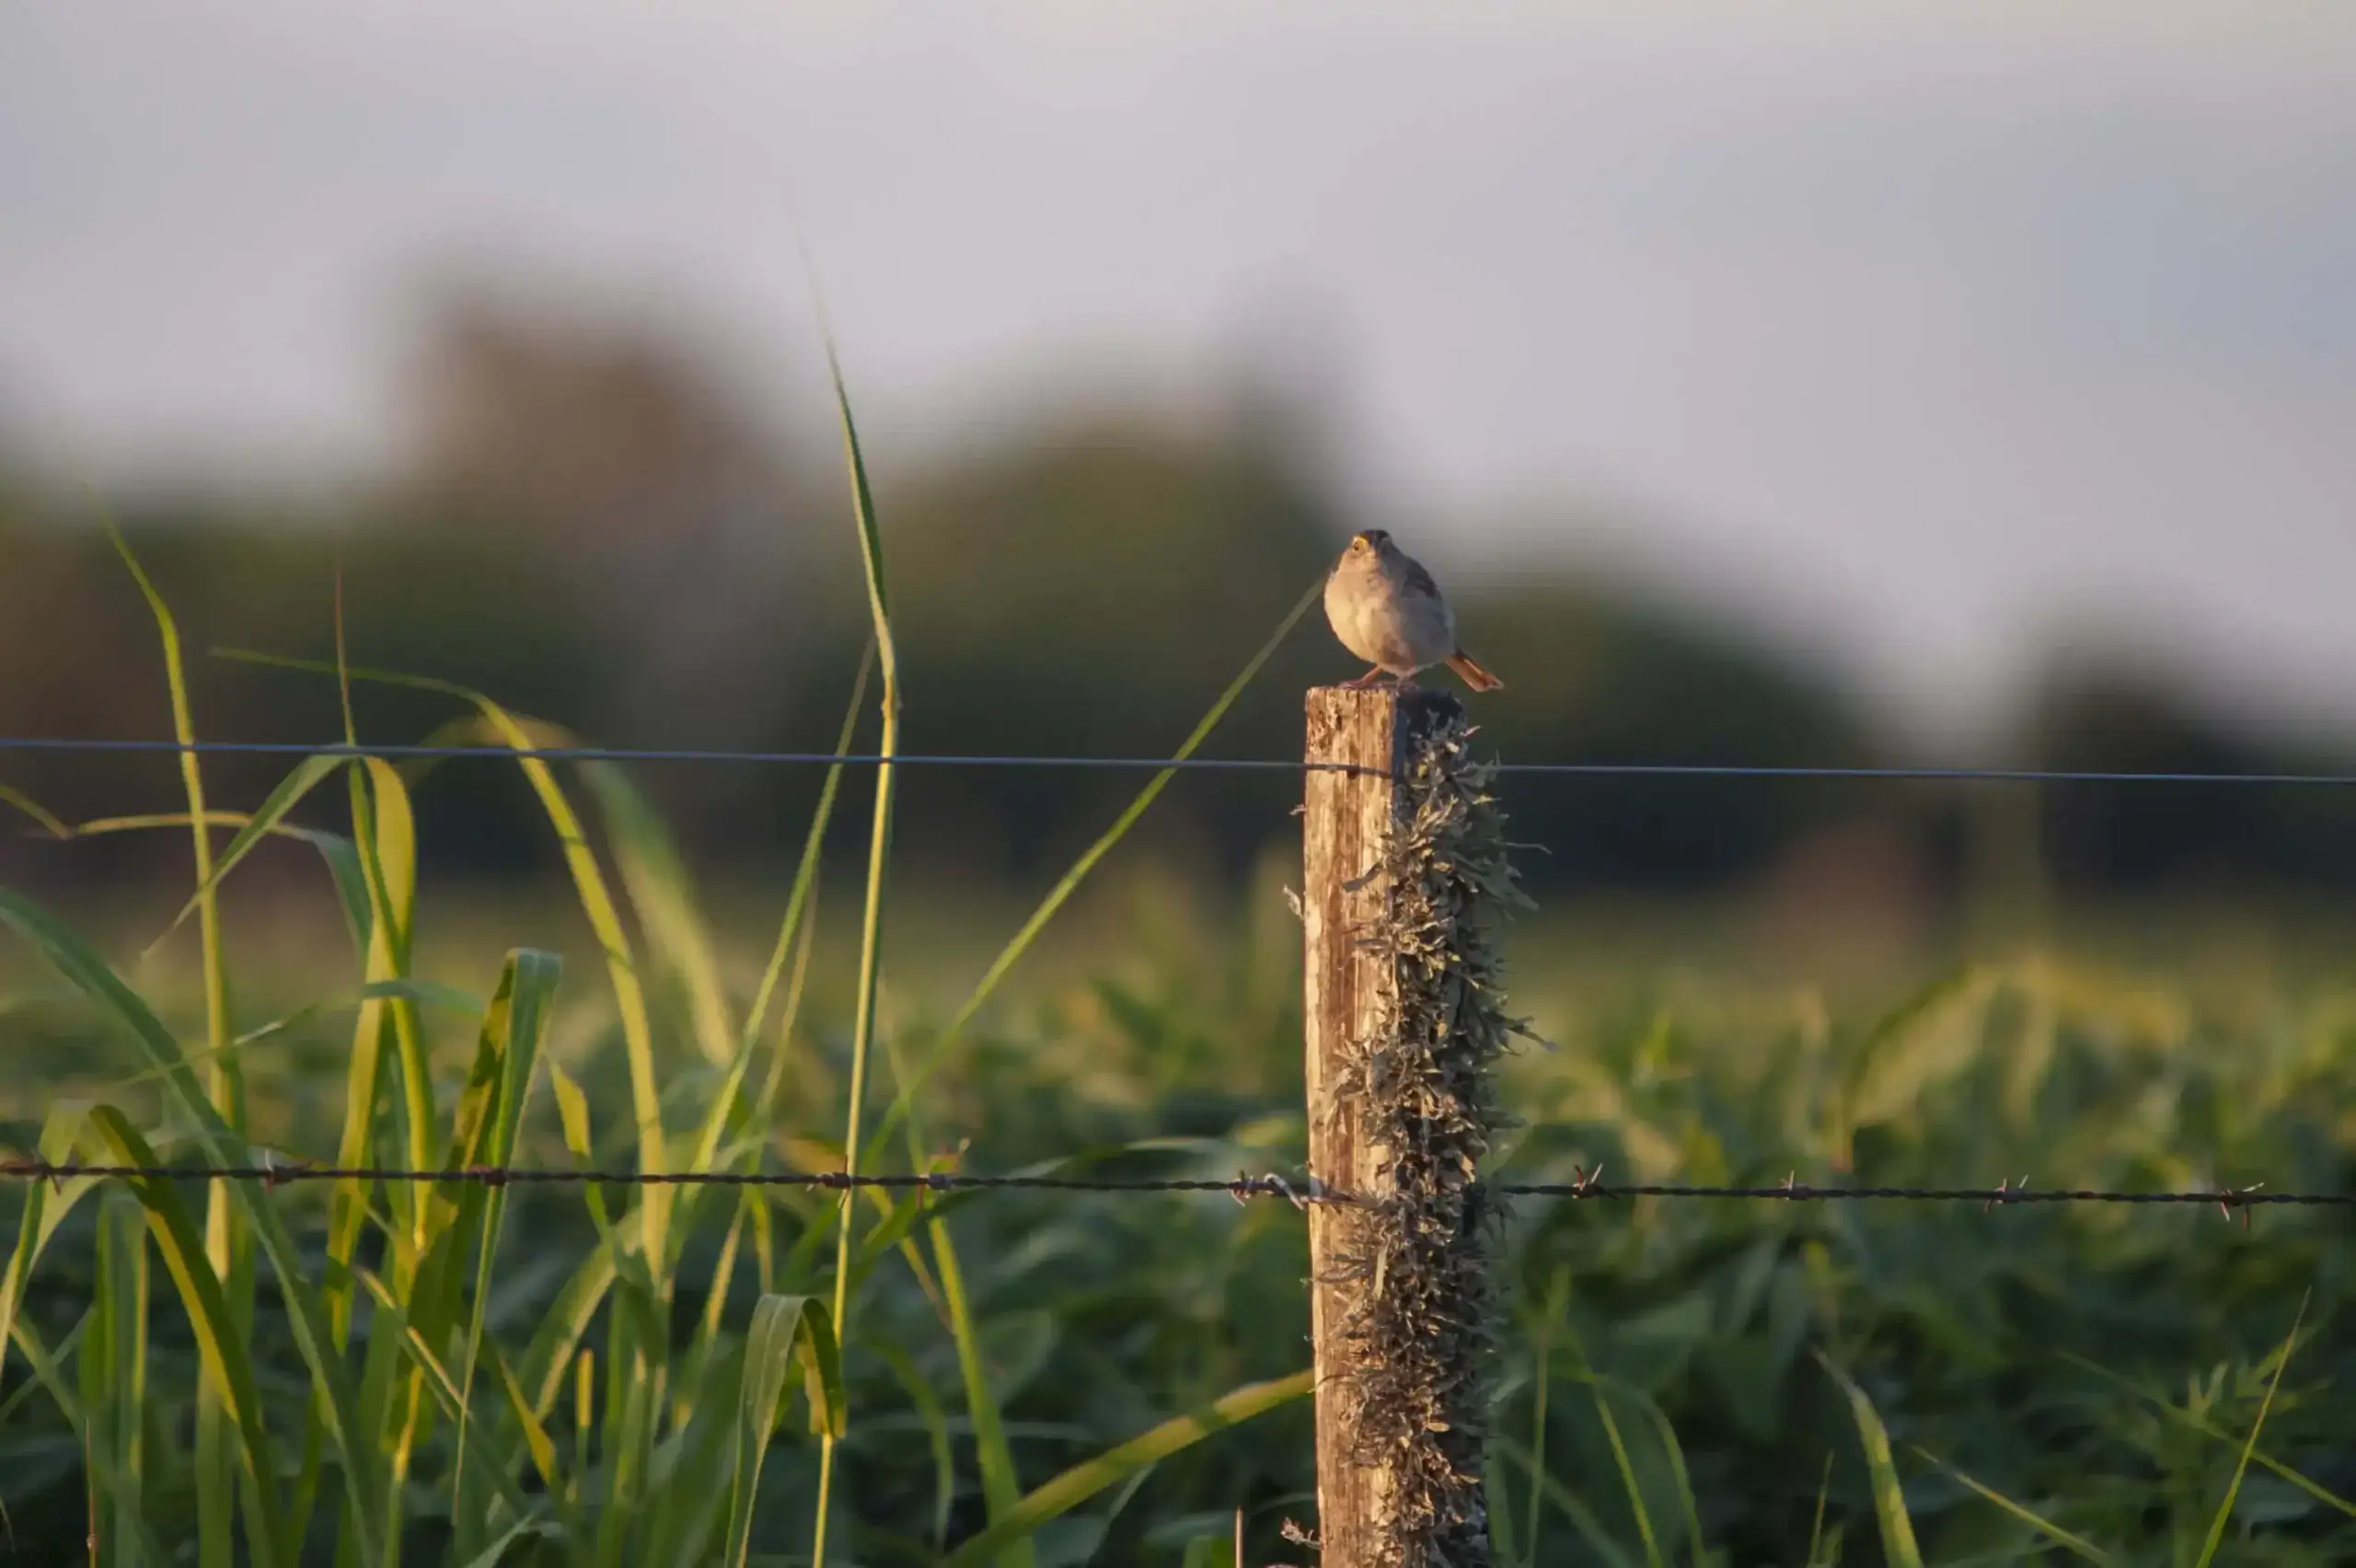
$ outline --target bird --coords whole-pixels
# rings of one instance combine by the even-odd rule
[[[1369,529],[1355,535],[1328,574],[1322,598],[1330,625],[1344,647],[1374,667],[1345,686],[1364,688],[1389,675],[1410,686],[1416,673],[1434,664],[1445,664],[1476,692],[1501,690],[1505,683],[1468,655],[1457,640],[1453,612],[1427,570],[1400,548],[1385,530]]]

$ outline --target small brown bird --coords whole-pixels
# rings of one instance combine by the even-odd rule
[[[1453,613],[1427,570],[1399,548],[1385,530],[1370,529],[1356,535],[1329,574],[1324,592],[1324,605],[1332,628],[1345,648],[1375,667],[1347,685],[1363,687],[1388,674],[1407,685],[1417,672],[1443,663],[1474,691],[1502,690],[1504,683],[1466,654],[1457,640]]]

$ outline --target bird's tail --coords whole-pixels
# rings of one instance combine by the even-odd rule
[[[1445,661],[1447,666],[1476,692],[1503,690],[1505,683],[1460,649]]]

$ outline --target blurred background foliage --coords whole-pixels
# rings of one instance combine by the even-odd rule
[[[402,459],[374,483],[305,500],[161,490],[109,502],[184,621],[205,732],[256,740],[330,739],[341,724],[326,682],[202,656],[217,645],[329,657],[339,570],[354,663],[459,680],[611,744],[817,750],[829,745],[865,635],[832,449],[781,428],[697,345],[634,324],[542,320],[506,295],[447,293],[413,345]],[[1364,525],[1314,463],[1314,411],[1241,392],[1225,409],[1188,415],[1120,405],[999,430],[953,451],[879,462],[904,646],[907,747],[914,751],[1159,755],[1170,748],[1357,525]],[[2073,787],[1991,796],[1939,788],[1596,778],[1515,782],[1510,801],[1534,884],[1645,893],[1705,892],[1760,882],[1809,895],[1934,904],[1990,868],[2031,865],[2065,890],[2130,894],[2258,883],[2342,888],[2356,881],[2356,803],[2331,790]],[[1833,676],[1705,613],[1663,603],[1607,577],[1532,570],[1465,573],[1451,582],[1469,643],[1511,684],[1478,715],[1500,753],[1514,760],[1797,764],[1923,761]],[[138,603],[85,502],[19,472],[0,475],[0,732],[23,735],[159,736],[167,720]],[[2344,762],[2166,686],[2124,651],[2050,662],[1985,762],[2095,769],[2291,770]],[[918,773],[902,807],[907,865],[947,877],[1023,880],[1091,837],[1134,780],[1070,769]],[[773,863],[798,838],[816,783],[808,770],[678,766],[649,781],[692,846],[738,870]],[[1146,836],[1166,855],[1232,879],[1288,832],[1288,780],[1197,778],[1154,813]],[[502,769],[454,771],[430,786],[429,861],[493,876],[526,870],[528,801]],[[1294,755],[1300,687],[1357,672],[1320,625],[1305,626],[1212,743],[1217,755]],[[155,759],[11,755],[0,778],[73,817],[142,807]],[[371,687],[358,697],[365,739],[415,741],[449,714],[444,700]],[[71,874],[118,879],[158,847],[123,840],[83,846]],[[221,759],[225,799],[257,798],[281,768],[275,759]],[[1403,533],[1450,583],[1444,518]],[[0,874],[54,878],[66,869],[0,842]]]

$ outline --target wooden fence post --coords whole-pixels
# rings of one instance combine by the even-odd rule
[[[1484,1260],[1488,1234],[1475,1172],[1491,1136],[1489,1067],[1515,1025],[1503,1012],[1485,905],[1516,898],[1486,768],[1469,756],[1464,707],[1447,692],[1383,686],[1315,688],[1308,693],[1304,824],[1305,1022],[1310,1175],[1347,1198],[1311,1205],[1309,1223],[1316,1397],[1320,1568],[1485,1568],[1492,1561],[1482,1479],[1485,1380],[1493,1304]]]

